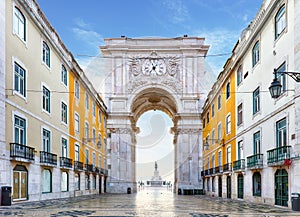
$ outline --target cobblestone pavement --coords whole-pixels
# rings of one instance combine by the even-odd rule
[[[147,188],[136,194],[105,194],[65,199],[40,201],[38,202],[25,202],[15,203],[11,206],[5,207],[0,205],[0,216],[7,216],[28,217],[41,216],[58,217],[65,216],[73,217],[86,216],[91,217],[117,216],[121,217],[140,216],[156,216],[201,217],[239,217],[237,216],[261,217],[300,216],[300,212],[296,212],[286,208],[275,206],[247,203],[242,201],[216,198],[200,195],[177,195],[166,189],[153,189]]]

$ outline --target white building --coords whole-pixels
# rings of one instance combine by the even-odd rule
[[[282,85],[282,92],[279,98],[272,99],[268,89],[274,77],[273,70],[280,71],[299,71],[299,49],[300,33],[299,35],[300,6],[298,0],[279,0],[273,1],[265,0],[255,18],[248,27],[242,33],[238,44],[234,51],[237,66],[236,77],[236,101],[237,135],[236,139],[237,153],[237,159],[245,160],[246,168],[242,170],[241,177],[234,179],[234,194],[239,198],[260,203],[265,203],[283,206],[291,206],[291,193],[300,191],[299,177],[300,173],[300,164],[299,125],[298,121],[300,107],[299,100],[299,91],[298,84],[288,75],[277,75]]]

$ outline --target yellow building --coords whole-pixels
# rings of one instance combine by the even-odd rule
[[[223,197],[232,198],[232,189],[234,181],[231,179],[233,162],[236,160],[236,140],[235,142],[236,131],[235,124],[236,126],[235,86],[235,71],[231,69],[231,59],[229,59],[224,66],[224,70],[220,73],[215,84],[213,86],[203,107],[202,117],[203,123],[203,167],[202,174],[204,189],[207,194],[216,195]]]

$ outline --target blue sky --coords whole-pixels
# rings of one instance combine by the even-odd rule
[[[260,8],[263,0],[126,0],[37,0],[44,13],[67,47],[73,54],[88,76],[97,87],[101,86],[101,62],[99,46],[103,44],[103,39],[118,37],[122,35],[132,38],[153,37],[176,37],[185,35],[202,37],[206,37],[206,43],[210,48],[206,61],[215,75],[219,74],[237,41],[242,30],[248,26]],[[172,137],[168,130],[172,125],[171,119],[160,111],[144,113],[137,123],[141,130],[137,138],[137,179],[143,178],[149,178],[153,175],[154,167],[154,161],[158,161],[158,167],[164,179],[172,180],[174,156]],[[220,57],[210,56],[216,54],[229,54]],[[99,93],[106,91],[100,88]]]
[[[87,55],[94,56],[100,54],[99,45],[103,45],[103,38],[108,38],[119,37],[122,35],[133,38],[150,37],[176,37],[184,35],[206,37],[206,43],[211,46],[209,54],[215,54],[230,53],[232,49],[239,37],[240,32],[249,25],[262,4],[262,0],[126,0],[57,0],[37,0],[44,13],[58,33],[67,47],[73,54],[80,64],[84,66],[88,60],[80,55]],[[229,55],[219,57],[207,57],[207,61],[213,70],[215,74],[219,73]]]

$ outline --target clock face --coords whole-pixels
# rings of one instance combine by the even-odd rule
[[[144,75],[161,75],[165,74],[166,70],[166,67],[164,61],[160,59],[147,59],[144,63],[142,69]]]

